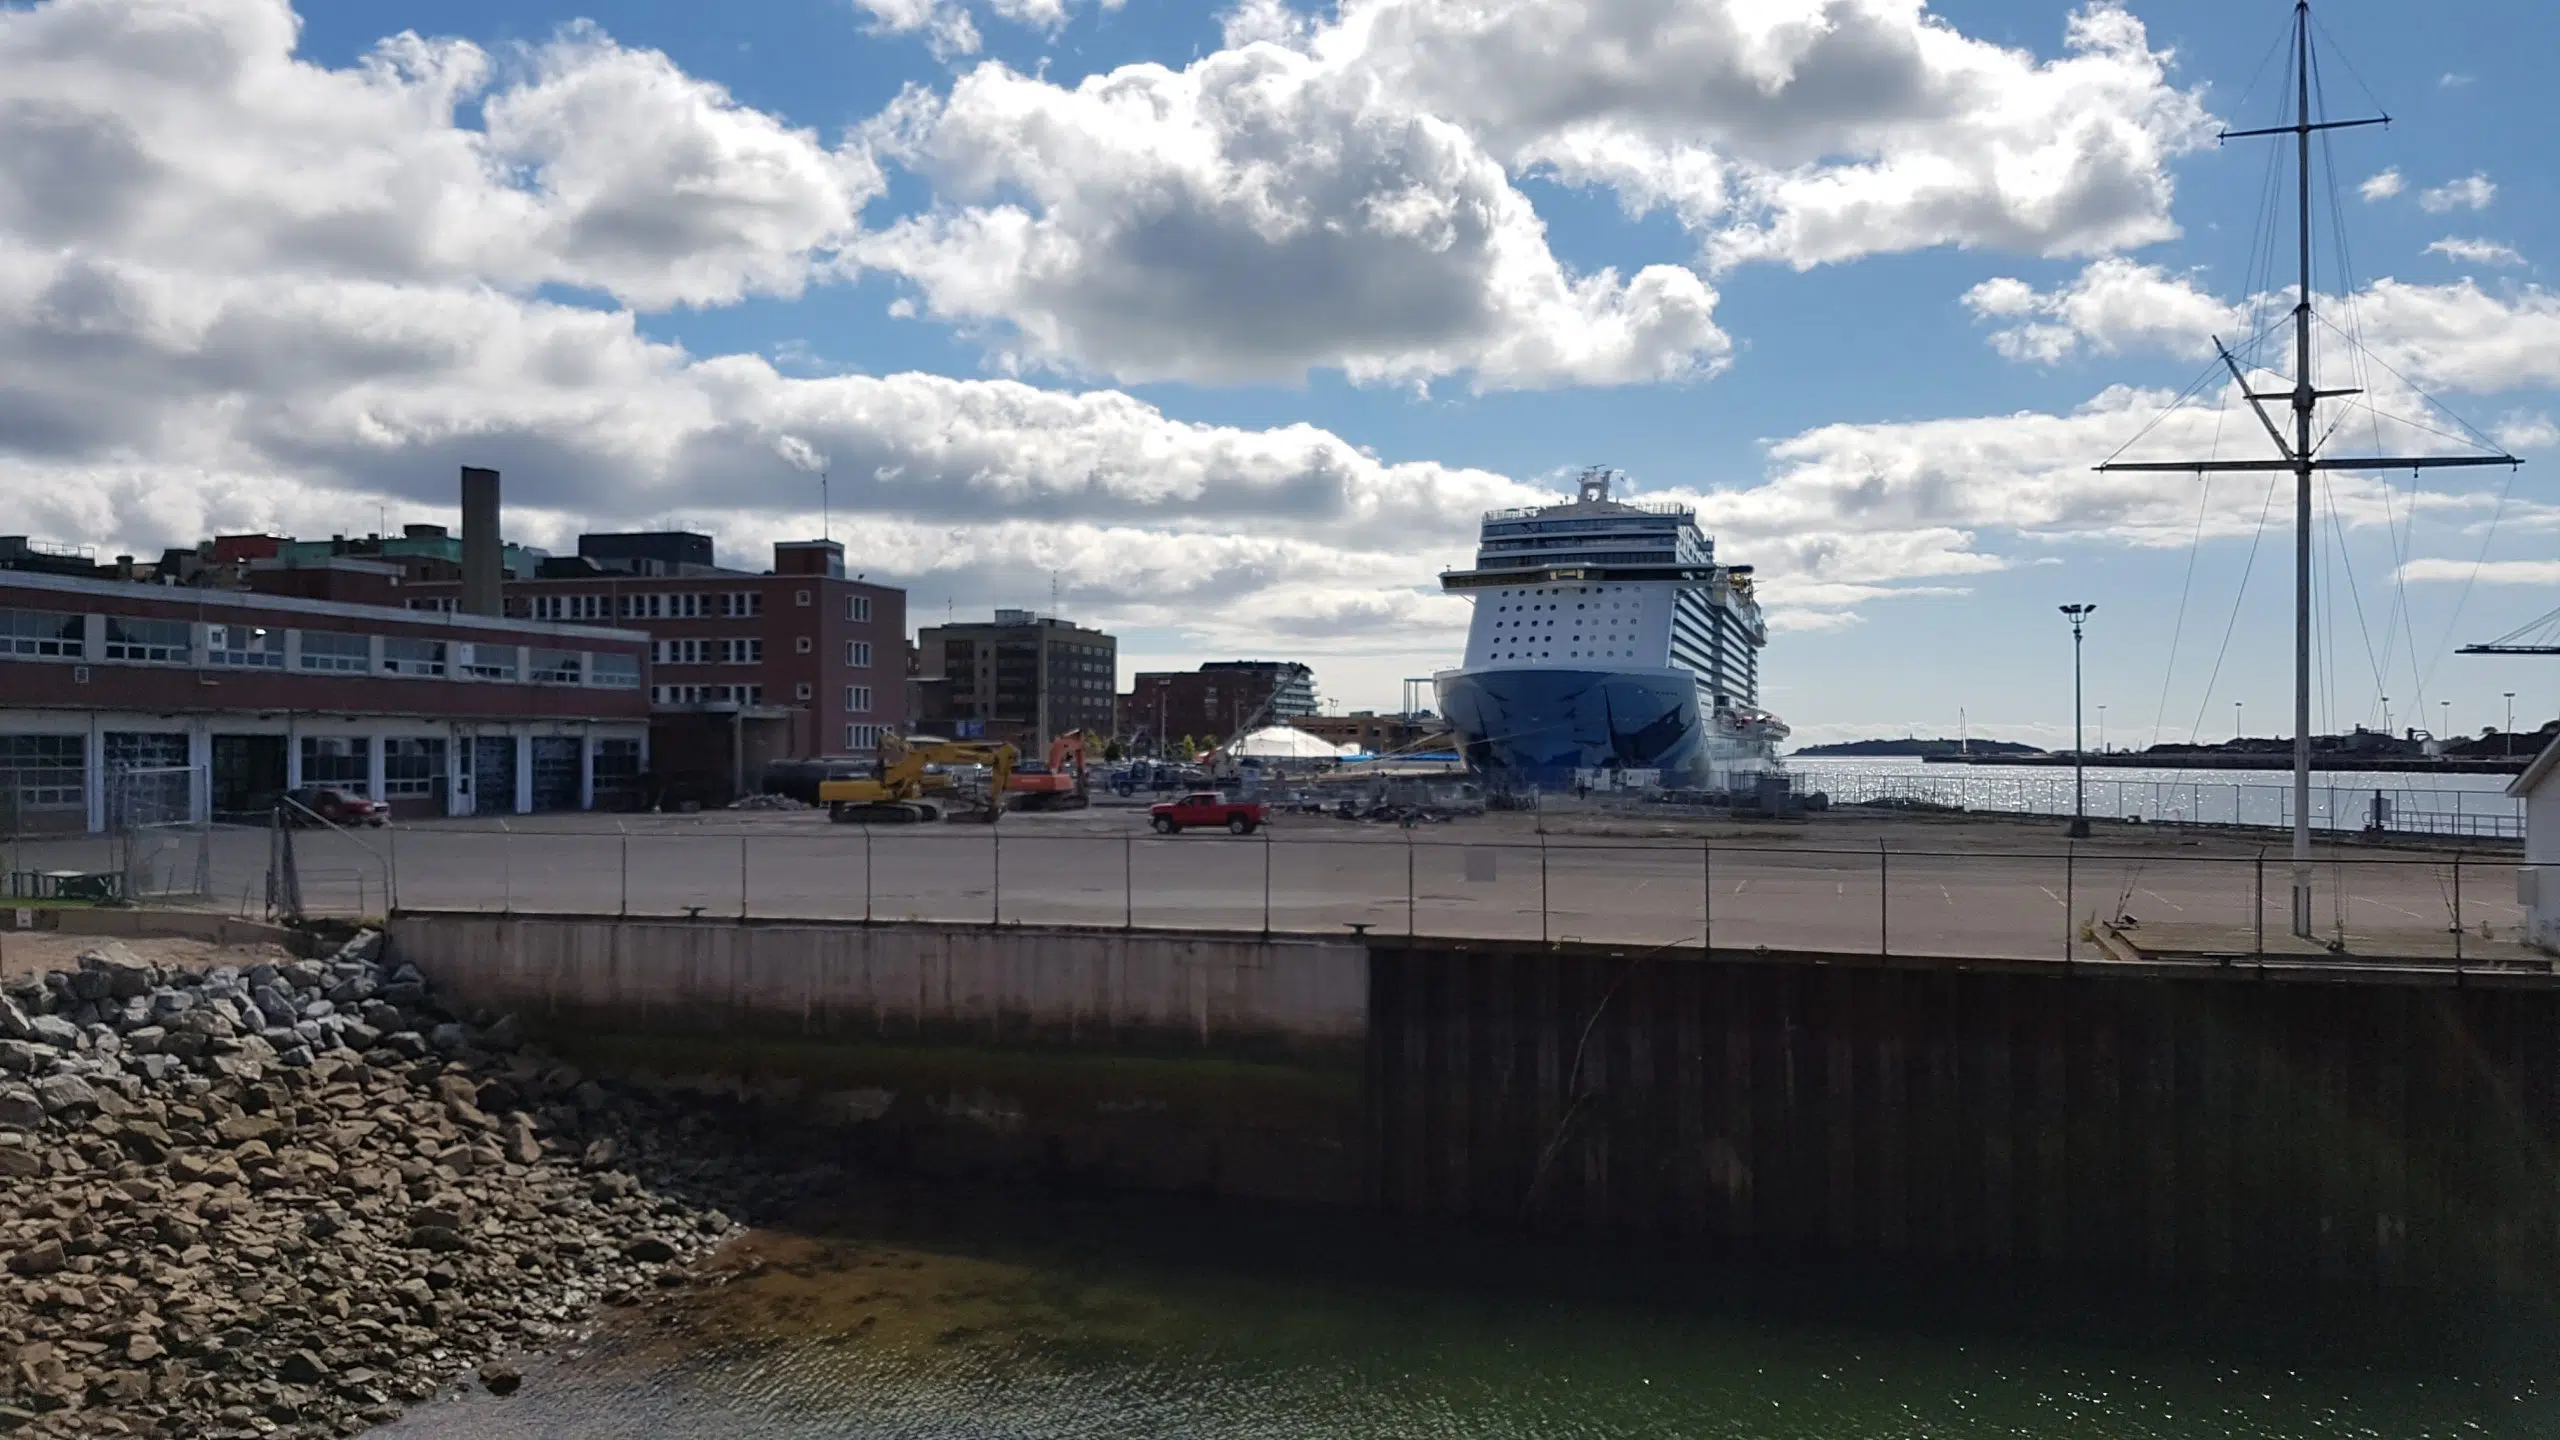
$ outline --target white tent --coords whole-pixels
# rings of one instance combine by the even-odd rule
[[[1293,727],[1273,726],[1250,732],[1237,738],[1226,748],[1238,758],[1316,760],[1331,760],[1344,753],[1342,748]]]

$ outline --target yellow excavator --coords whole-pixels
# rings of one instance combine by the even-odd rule
[[[948,812],[948,818],[994,822],[1003,810],[1007,786],[1019,756],[1012,745],[962,741],[908,741],[885,736],[873,777],[825,780],[817,787],[818,800],[828,807],[830,820],[839,823],[899,823],[932,822],[946,818],[946,802],[927,795],[929,766],[979,765],[990,768],[988,803]]]

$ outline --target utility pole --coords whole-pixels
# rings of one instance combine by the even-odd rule
[[[2097,607],[2093,604],[2066,604],[2057,608],[2069,619],[2073,635],[2074,718],[2075,813],[2067,834],[2072,838],[2086,838],[2090,835],[2085,802],[2085,746],[2082,735],[2082,667],[2083,627],[2086,619]]]
[[[2521,463],[2508,453],[2461,456],[2330,456],[2317,453],[2314,420],[2319,401],[2359,393],[2353,389],[2317,389],[2312,367],[2311,139],[2314,133],[2389,123],[2388,115],[2344,120],[2312,120],[2309,0],[2296,0],[2293,25],[2294,117],[2288,124],[2221,133],[2221,140],[2290,135],[2296,142],[2298,286],[2294,320],[2294,373],[2289,390],[2255,392],[2233,354],[2216,339],[2216,351],[2279,453],[2276,459],[2102,463],[2100,472],[2213,473],[2287,471],[2295,477],[2294,801],[2293,805],[2291,927],[2297,938],[2311,938],[2313,909],[2310,827],[2310,751],[2312,479],[2315,472],[2397,470]],[[2290,441],[2265,405],[2267,401],[2290,401],[2294,425]]]

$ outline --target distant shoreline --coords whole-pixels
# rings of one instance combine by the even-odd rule
[[[2003,755],[2042,756],[2045,752],[2017,742],[1956,740],[1941,737],[1930,739],[1909,738],[1850,741],[1807,746],[1791,752],[1789,758],[1883,758],[1956,759],[1968,755]]]
[[[2463,757],[2314,755],[2310,767],[2317,773],[2423,772],[2485,774],[2514,774],[2526,769],[2532,757]],[[2170,754],[2107,752],[2085,756],[2087,768],[2123,768],[2291,772],[2292,757],[2281,753],[2233,753],[2205,752]],[[1930,754],[1918,757],[1929,763],[2004,766],[2069,767],[2075,762],[2070,754],[2041,753],[1989,755]]]

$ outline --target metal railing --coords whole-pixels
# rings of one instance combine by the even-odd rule
[[[2060,849],[1975,850],[1471,834],[1460,828],[1266,828],[1253,835],[1038,832],[1010,827],[840,827],[785,819],[779,824],[588,829],[415,825],[377,857],[346,849],[334,833],[302,831],[300,872],[307,877],[383,861],[382,888],[335,897],[307,890],[304,907],[317,914],[396,890],[401,905],[427,910],[1219,930],[1231,933],[1357,933],[1571,942],[1639,943],[1997,959],[2093,959],[2108,936],[2159,953],[2340,955],[2460,963],[2526,960],[2512,854],[2340,854],[2320,859],[2314,877],[2321,945],[2288,938],[2290,872],[2280,851],[2213,856],[2081,845]]]
[[[1825,792],[1832,804],[2059,817],[2074,814],[2074,783],[2067,766],[1944,775],[1870,774],[1850,767],[1790,765],[1800,790]],[[2310,820],[2313,830],[2331,833],[2369,833],[2520,842],[2524,833],[2523,802],[2494,791],[2384,784],[2338,783],[2332,779],[2313,786]],[[2294,823],[2291,783],[2124,779],[2091,775],[2087,780],[2087,811],[2093,817],[2227,828],[2284,830]]]

